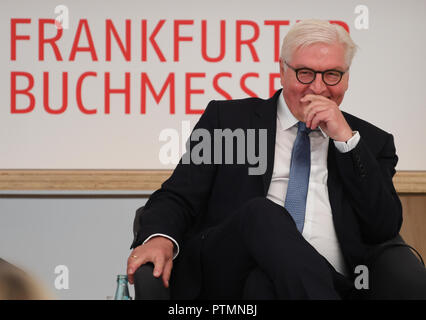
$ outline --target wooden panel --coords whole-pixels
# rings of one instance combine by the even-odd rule
[[[84,191],[97,190],[105,190],[152,191],[158,189],[163,181],[170,176],[172,170],[0,170],[0,190],[25,190],[29,191],[40,190],[79,190]],[[394,179],[395,186],[400,195],[404,214],[404,220],[401,233],[406,242],[416,248],[426,261],[426,172],[414,172],[405,171],[397,173]]]
[[[398,193],[426,193],[426,171],[398,171],[394,177],[393,181],[396,189]]]
[[[426,262],[426,195],[402,195],[400,197],[403,208],[403,219],[404,219],[401,231],[401,235],[407,243],[414,247],[422,256]]]
[[[0,190],[146,190],[150,191],[158,189],[163,182],[170,176],[172,170],[0,170]],[[394,178],[395,187],[398,193],[418,193],[426,194],[426,171],[398,171]]]
[[[171,170],[4,170],[0,172],[0,190],[97,190],[145,190],[150,191],[158,189],[163,181],[165,181],[171,174]]]

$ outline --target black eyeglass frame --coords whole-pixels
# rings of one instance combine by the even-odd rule
[[[296,73],[296,77],[299,82],[303,84],[310,84],[315,81],[318,72],[319,73],[321,74],[322,80],[326,85],[330,86],[334,86],[340,83],[343,77],[343,76],[349,69],[342,71],[335,69],[330,69],[322,71],[317,71],[310,68],[305,67],[299,68],[295,68],[290,65],[285,61],[283,61],[286,65]],[[307,70],[313,72],[315,76],[314,77],[311,82],[302,82],[299,78],[298,72],[302,70]],[[324,77],[325,73],[329,72],[331,71],[336,72],[340,74],[340,79],[334,84],[330,84],[325,81]]]

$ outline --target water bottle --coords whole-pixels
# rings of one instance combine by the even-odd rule
[[[114,300],[129,300],[133,299],[130,297],[128,286],[128,280],[127,275],[117,275],[117,288],[115,294]]]

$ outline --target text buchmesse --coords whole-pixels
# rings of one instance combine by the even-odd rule
[[[180,53],[182,43],[198,45],[201,61],[212,64],[223,62],[232,53],[232,63],[243,63],[242,54],[243,47],[249,52],[250,62],[261,62],[255,46],[259,39],[262,27],[273,32],[272,56],[274,63],[279,61],[281,35],[280,28],[290,24],[290,20],[264,20],[263,24],[250,20],[236,20],[230,31],[229,22],[221,19],[218,43],[209,43],[210,46],[219,48],[219,54],[213,55],[208,53],[208,35],[207,20],[200,20],[197,32],[192,35],[182,35],[181,26],[196,26],[194,20],[159,20],[152,24],[152,31],[148,32],[148,20],[141,20],[138,28],[138,56],[134,53],[135,47],[132,41],[132,21],[126,18],[124,36],[120,35],[111,19],[106,19],[104,31],[105,45],[103,59],[99,59],[99,47],[95,46],[90,25],[87,19],[79,19],[75,32],[65,30],[74,34],[71,49],[67,50],[61,41],[64,31],[54,19],[37,19],[38,39],[33,39],[28,33],[18,32],[18,26],[28,25],[32,26],[33,22],[31,18],[10,18],[10,60],[16,62],[25,55],[32,55],[22,46],[25,41],[36,41],[38,49],[37,62],[45,61],[45,51],[50,49],[54,59],[48,62],[58,64],[65,61],[78,63],[78,57],[85,54],[93,65],[100,61],[112,62],[112,42],[118,47],[125,62],[138,61],[148,63],[155,60],[156,63],[183,63]],[[145,115],[147,102],[147,88],[158,105],[165,94],[169,91],[169,114],[175,114],[176,106],[176,83],[184,83],[185,114],[202,114],[204,109],[194,109],[191,103],[191,97],[196,94],[204,94],[204,89],[193,87],[192,78],[209,78],[214,90],[226,99],[232,99],[231,94],[218,84],[221,78],[233,78],[232,72],[221,72],[206,76],[206,72],[184,72],[176,76],[177,72],[169,72],[160,88],[155,88],[147,72],[140,72],[140,87],[131,89],[131,72],[124,72],[124,85],[119,88],[111,88],[111,73],[107,71],[101,73],[91,70],[87,70],[77,76],[75,88],[75,102],[82,114],[97,114],[99,109],[84,104],[82,92],[88,77],[103,77],[104,95],[104,114],[110,114],[111,94],[119,94],[124,96],[124,114],[131,114],[131,90],[140,90],[140,113]],[[30,113],[35,109],[37,100],[42,100],[43,109],[50,114],[63,114],[69,105],[68,97],[69,89],[68,83],[69,76],[67,71],[62,71],[62,106],[53,108],[49,102],[49,71],[44,71],[40,74],[36,74],[36,81],[40,76],[42,83],[42,97],[38,97],[33,91],[35,80],[33,73],[22,70],[12,70],[10,74],[10,111],[13,115]],[[259,96],[252,89],[248,88],[246,81],[250,78],[259,78],[259,72],[247,72],[239,76],[239,86],[244,93],[252,97]],[[280,77],[279,73],[268,73],[270,97],[277,89],[274,85],[276,79]],[[169,47],[163,48],[157,38],[161,33],[171,37]],[[233,36],[234,50],[227,50],[226,45],[228,36]],[[339,20],[330,20],[330,23],[340,24],[349,31],[348,24]],[[17,96],[27,97],[26,104],[18,105]],[[248,37],[242,36],[244,31],[250,30],[252,35]],[[55,35],[48,38],[46,30],[54,31]]]

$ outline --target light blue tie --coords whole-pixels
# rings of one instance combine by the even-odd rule
[[[298,132],[292,151],[289,182],[285,202],[285,207],[293,218],[299,231],[302,232],[304,224],[305,217],[306,201],[309,181],[310,169],[310,146],[309,133],[312,131],[302,122],[298,122]]]

